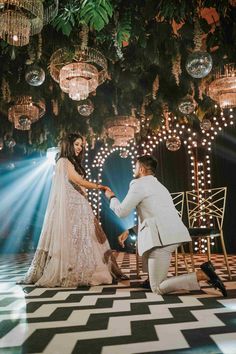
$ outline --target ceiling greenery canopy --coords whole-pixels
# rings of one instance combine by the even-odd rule
[[[175,115],[178,120],[190,123],[202,120],[210,115],[213,109],[218,92],[211,96],[209,88],[217,73],[230,63],[232,72],[236,72],[233,64],[236,57],[236,9],[234,1],[222,0],[217,1],[207,0],[139,0],[135,1],[119,0],[64,0],[58,1],[43,1],[44,10],[52,7],[53,17],[48,25],[44,20],[44,26],[39,34],[30,36],[29,45],[9,45],[6,40],[0,39],[0,139],[11,134],[21,143],[41,149],[55,145],[64,132],[77,130],[91,138],[100,138],[109,141],[105,128],[111,117],[122,116],[131,116],[140,120],[141,128],[138,133],[140,139],[150,131],[158,130],[167,110]],[[58,51],[63,52],[62,63],[72,68],[76,67],[78,78],[76,82],[84,90],[88,80],[94,77],[95,84],[89,92],[89,98],[94,109],[90,109],[91,115],[79,114],[81,102],[71,99],[67,93],[62,91],[60,84],[54,80],[50,73],[51,58]],[[21,96],[31,96],[32,102],[45,101],[46,113],[33,124],[28,124],[29,128],[15,129],[8,117],[10,108],[16,104]],[[75,48],[79,48],[79,54],[91,47],[91,53],[86,58],[83,70],[76,66],[83,60],[75,54]],[[18,11],[4,0],[0,11],[1,17],[8,11]],[[100,58],[105,58],[106,75],[101,81],[96,74],[102,67]],[[20,117],[22,122],[26,122],[28,117]],[[200,69],[195,65],[202,62]]]

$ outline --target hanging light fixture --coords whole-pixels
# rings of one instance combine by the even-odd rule
[[[32,1],[28,0],[1,0],[2,6],[0,12],[0,37],[5,40],[8,44],[16,46],[23,46],[28,44],[30,36],[38,33],[42,30],[43,24],[43,4],[41,0],[36,0]]]
[[[214,80],[210,84],[208,88],[208,95],[214,100],[218,102],[221,108],[231,108],[236,107],[236,68],[235,64],[227,64],[221,69],[217,69],[214,74]]]
[[[189,75],[193,77],[194,78],[203,78],[207,76],[210,72],[213,64],[211,55],[208,52],[204,51],[195,51],[189,55],[186,62],[186,69]]]
[[[108,75],[107,70],[107,60],[100,52],[93,48],[86,47],[74,46],[74,51],[72,52],[62,48],[53,53],[50,59],[50,64],[49,69],[52,77],[60,86],[63,91],[69,94],[69,97],[74,100],[83,100],[87,98],[91,92],[95,91],[97,87],[103,83],[106,80]]]
[[[92,101],[89,99],[82,101],[78,103],[77,109],[80,115],[87,117],[88,117],[92,114],[94,110],[94,106]]]
[[[77,101],[83,100],[87,98],[91,92],[95,91],[98,85],[98,71],[96,67],[90,64],[86,63],[72,63],[64,66],[60,71],[60,76],[59,78],[61,90],[68,93],[70,98]]]
[[[194,111],[196,107],[196,103],[194,99],[191,95],[188,94],[187,96],[182,99],[178,106],[180,112],[184,114],[188,115],[194,112]]]
[[[116,146],[123,147],[127,146],[130,140],[134,139],[136,132],[137,134],[140,130],[140,123],[138,119],[132,116],[115,116],[115,117],[108,121],[106,125],[106,132],[109,138],[113,139],[114,141],[113,146]]]
[[[179,150],[181,146],[181,141],[179,137],[177,136],[173,136],[169,138],[166,141],[166,146],[168,150],[174,152]]]
[[[29,43],[30,36],[40,33],[44,25],[51,21],[55,17],[58,12],[58,0],[54,0],[51,5],[44,9],[42,0],[1,0],[0,5],[0,38],[1,38],[11,45],[18,46],[23,46]]]
[[[19,130],[30,130],[31,126],[31,124],[35,122],[42,117],[45,113],[45,104],[43,100],[40,100],[36,102],[34,101],[33,100],[31,96],[21,96],[16,99],[16,100],[14,104],[9,108],[8,113],[8,117],[9,121],[13,123],[15,128]]]

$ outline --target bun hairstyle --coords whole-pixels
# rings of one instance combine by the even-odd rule
[[[78,156],[75,155],[74,144],[74,143],[77,139],[81,139],[83,143],[83,136],[78,133],[71,133],[66,136],[66,137],[62,139],[60,145],[61,149],[59,155],[58,153],[57,161],[61,158],[66,158],[74,165],[75,169],[78,173],[84,177],[86,176],[85,170],[84,169],[82,165],[82,163],[84,155],[84,145],[82,149],[82,150]]]

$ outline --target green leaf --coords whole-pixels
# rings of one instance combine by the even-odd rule
[[[81,10],[79,16],[80,23],[82,21],[83,21],[92,29],[99,31],[105,27],[105,25],[109,23],[109,19],[112,17],[113,12],[113,8],[109,0],[83,0],[81,6]]]
[[[62,31],[63,34],[67,36],[69,36],[72,30],[72,25],[71,27],[70,23],[66,23],[68,24],[65,24],[61,27]]]
[[[105,23],[107,24],[109,21],[108,15],[106,11],[101,7],[98,9],[98,12],[102,18]]]
[[[131,33],[131,21],[130,16],[125,15],[120,21],[117,28],[117,41],[119,46],[122,47],[122,42],[124,41],[128,41],[130,37]]]
[[[58,31],[60,30],[64,34],[68,36],[69,36],[72,30],[76,25],[77,14],[80,8],[76,1],[71,0],[66,6],[60,9],[60,12],[58,16],[53,20],[52,24]]]

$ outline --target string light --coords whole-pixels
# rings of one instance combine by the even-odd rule
[[[119,152],[120,156],[124,158],[130,157],[133,171],[134,174],[135,168],[135,161],[138,156],[138,154],[134,141],[132,141],[125,147],[120,147],[116,146],[109,149],[108,145],[106,142],[105,146],[102,146],[96,155],[93,162],[92,167],[97,169],[97,179],[98,183],[102,184],[102,176],[104,165],[108,157],[112,154],[116,152]],[[93,209],[97,209],[98,213],[97,214],[98,217],[100,217],[101,209],[102,205],[101,200],[102,191],[99,191],[94,198],[93,205]]]
[[[217,105],[215,105],[215,113],[210,122],[210,127],[204,126],[206,128],[199,131],[194,131],[194,129],[184,124],[180,124],[175,116],[168,112],[168,126],[167,128],[165,122],[162,118],[162,126],[159,128],[158,133],[149,134],[141,144],[142,154],[151,154],[156,147],[161,143],[174,136],[175,136],[182,140],[183,144],[187,149],[187,156],[189,157],[190,165],[190,183],[193,191],[198,191],[200,200],[201,201],[203,197],[203,191],[211,188],[212,181],[211,172],[211,163],[210,156],[212,149],[212,145],[218,134],[222,132],[225,127],[234,125],[234,111],[232,108],[223,110]],[[205,239],[201,242],[201,238],[195,245],[195,251],[199,251],[205,253],[207,249]],[[213,225],[212,221],[209,225],[209,221],[202,213],[199,218],[201,222],[201,227],[206,227],[207,223],[211,228]],[[203,149],[204,153],[200,162],[194,152],[198,151],[198,147]]]

